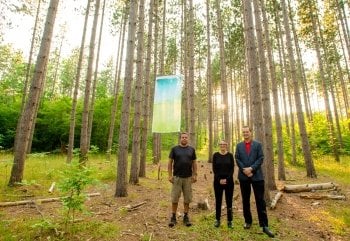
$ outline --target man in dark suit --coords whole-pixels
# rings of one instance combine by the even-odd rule
[[[266,209],[266,204],[264,198],[264,178],[261,167],[264,159],[264,156],[261,143],[255,140],[252,140],[252,135],[251,130],[248,126],[244,126],[242,129],[244,141],[237,144],[235,154],[235,158],[239,169],[238,178],[240,183],[240,187],[242,198],[243,210],[245,222],[244,227],[246,229],[250,229],[252,222],[252,217],[250,207],[251,185],[253,188],[260,227],[262,227],[263,232],[270,237],[274,237],[274,234],[269,230],[268,225],[268,219]]]

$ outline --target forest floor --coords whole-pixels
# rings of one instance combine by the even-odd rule
[[[206,241],[213,240],[270,240],[261,230],[258,225],[254,199],[252,199],[253,227],[247,231],[243,229],[243,217],[239,186],[235,184],[234,197],[234,229],[227,229],[226,222],[225,208],[223,212],[221,228],[214,228],[214,201],[212,183],[213,177],[210,164],[203,161],[198,161],[198,181],[193,185],[194,191],[194,199],[190,209],[190,216],[193,226],[187,228],[181,223],[182,218],[178,216],[178,224],[172,228],[168,227],[170,212],[170,184],[167,179],[166,165],[161,166],[160,170],[154,165],[149,165],[147,171],[148,178],[140,178],[140,185],[128,185],[128,197],[114,198],[115,183],[111,182],[104,185],[104,187],[93,188],[88,192],[100,192],[101,196],[91,198],[85,203],[90,215],[78,215],[75,230],[69,234],[62,232],[62,226],[53,232],[36,231],[26,235],[20,233],[29,231],[24,228],[18,229],[20,223],[31,223],[43,217],[53,220],[59,220],[62,216],[62,205],[58,202],[0,208],[0,224],[3,235],[0,231],[0,240],[118,240],[122,241],[145,240],[153,241],[180,240]],[[274,210],[268,210],[270,228],[277,236],[271,240],[307,241],[328,240],[335,241],[350,240],[350,227],[348,226],[350,215],[350,185],[341,185],[339,191],[347,197],[346,201],[301,199],[297,193],[284,193]],[[286,182],[277,181],[278,190],[286,184],[298,184],[332,182],[331,178],[327,176],[320,176],[316,179],[305,178],[305,173],[295,170],[288,170]],[[208,198],[209,210],[204,210],[197,208],[197,202]],[[183,209],[182,202],[179,202],[179,216]],[[136,206],[142,204],[133,210],[128,212],[128,207]],[[271,195],[272,199],[278,191],[273,191]],[[334,217],[331,213],[339,213],[338,217]],[[30,229],[35,226],[25,226]],[[160,172],[160,179],[156,178]],[[44,231],[45,225],[41,224]],[[5,235],[6,226],[8,230]],[[55,196],[54,192],[51,197]]]

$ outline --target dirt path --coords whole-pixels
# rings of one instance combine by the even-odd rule
[[[101,192],[103,196],[91,198],[86,205],[92,216],[84,217],[82,223],[106,223],[117,227],[118,235],[108,238],[100,239],[97,234],[85,233],[70,237],[70,240],[118,240],[122,241],[143,240],[161,241],[168,240],[204,240],[271,240],[263,234],[257,224],[257,220],[254,201],[252,199],[253,227],[249,231],[242,229],[243,218],[240,195],[239,185],[235,186],[234,197],[234,230],[229,230],[223,225],[220,229],[213,228],[214,218],[214,199],[213,195],[211,165],[205,162],[199,162],[199,174],[198,181],[194,186],[194,201],[191,205],[191,211],[190,216],[194,225],[189,228],[183,226],[181,222],[173,228],[168,227],[170,208],[169,196],[170,184],[167,180],[166,166],[161,168],[161,178],[157,181],[157,166],[148,166],[148,178],[140,178],[140,185],[128,185],[128,197],[122,198],[113,198],[115,183],[110,183],[108,188],[96,190]],[[345,201],[309,200],[300,199],[298,194],[286,194],[282,196],[275,210],[268,210],[270,227],[276,234],[275,240],[307,241],[322,240],[341,241],[350,240],[350,228],[342,225],[340,221],[330,216],[327,210],[331,208],[339,209],[350,206],[349,200]],[[40,217],[37,207],[31,205],[27,206],[0,208],[1,218],[8,220],[12,219],[25,221],[35,217]],[[58,218],[61,206],[58,202],[39,205],[42,214],[53,219]],[[196,208],[196,203],[206,198],[209,202],[211,209],[203,211]],[[300,173],[289,172],[287,178],[293,176],[293,180],[301,180],[309,183],[315,180],[308,180],[302,177]],[[133,206],[141,203],[145,203],[132,211],[127,211],[127,205]],[[331,181],[324,177],[315,182]],[[182,212],[182,204],[180,203],[178,211]],[[349,194],[349,186],[343,191]],[[39,236],[37,240],[48,240]],[[280,188],[284,183],[277,182]],[[270,196],[274,196],[273,191]]]

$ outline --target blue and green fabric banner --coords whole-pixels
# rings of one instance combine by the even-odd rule
[[[182,81],[182,77],[177,75],[173,75],[171,76],[161,76],[156,78],[155,83],[154,103],[153,112],[152,132],[157,133],[162,133],[179,132],[181,124],[181,101]]]

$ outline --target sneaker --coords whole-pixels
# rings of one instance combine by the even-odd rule
[[[183,223],[186,224],[184,225],[188,227],[192,225],[192,224],[189,219],[188,215],[185,215],[183,218]]]
[[[176,218],[175,216],[172,216],[169,223],[169,227],[174,227],[176,224],[177,223]]]
[[[214,224],[214,227],[218,228],[220,225],[220,221],[218,220],[216,220]]]
[[[233,228],[232,221],[228,221],[227,225],[229,229],[232,229]]]

